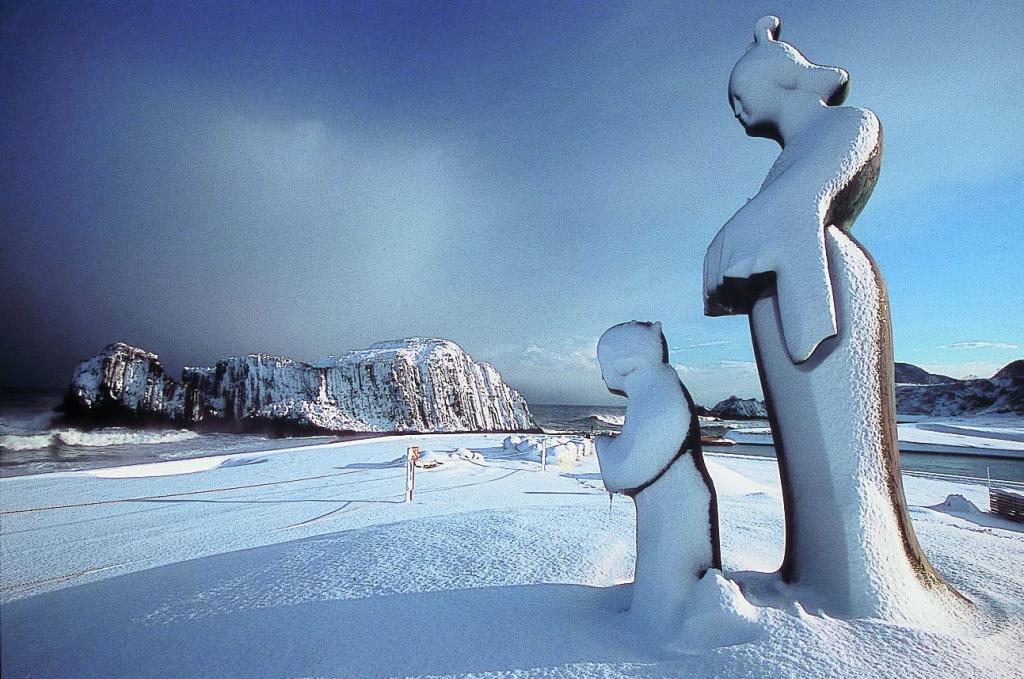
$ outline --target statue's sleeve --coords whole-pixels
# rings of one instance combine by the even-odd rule
[[[776,186],[765,189],[727,222],[709,247],[705,257],[705,314],[711,316],[748,314],[757,300],[774,290],[782,321],[782,332],[789,355],[794,363],[806,361],[823,340],[838,334],[833,290],[824,245],[824,227],[814,205],[804,205],[796,211],[785,193]]]

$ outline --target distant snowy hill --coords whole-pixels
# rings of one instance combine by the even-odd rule
[[[930,374],[914,366],[903,364],[914,370],[901,373],[897,368],[896,400],[898,412],[904,414],[939,416],[954,416],[1009,413],[1024,415],[1024,360],[1016,360],[1007,365],[989,379],[958,380]],[[913,380],[909,383],[902,380]]]
[[[524,397],[504,383],[498,371],[489,364],[476,362],[453,342],[441,339],[413,338],[375,344],[368,348],[308,364],[283,357],[258,354],[221,360],[212,368],[184,368],[181,383],[166,375],[156,354],[121,343],[110,344],[98,355],[79,363],[63,404],[68,415],[99,421],[168,421],[223,430],[312,430],[338,432],[420,431],[425,432],[492,431],[522,431],[536,428]]]
[[[898,384],[916,384],[925,385],[949,383],[955,382],[958,380],[948,376],[929,373],[921,368],[917,366],[907,363],[895,362],[895,382]]]

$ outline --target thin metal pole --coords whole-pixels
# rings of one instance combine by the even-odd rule
[[[542,448],[541,459],[542,467],[541,471],[543,472],[546,471],[547,449],[546,438],[542,438]]]
[[[407,503],[412,502],[413,498],[413,493],[415,485],[415,463],[419,456],[419,446],[410,446],[407,450],[407,465],[405,501]]]

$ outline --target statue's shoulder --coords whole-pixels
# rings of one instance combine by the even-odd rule
[[[851,136],[871,141],[880,141],[882,137],[881,122],[875,113],[869,109],[851,106],[841,106],[832,108],[834,112],[832,118],[836,124],[849,131]]]

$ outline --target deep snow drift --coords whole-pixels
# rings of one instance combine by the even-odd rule
[[[782,557],[782,511],[777,467],[771,459],[708,455],[719,499],[725,579],[712,572],[693,593],[695,606],[675,637],[660,645],[648,643],[617,612],[628,593],[621,585],[632,578],[635,524],[631,503],[603,492],[596,458],[584,449],[543,473],[524,443],[498,435],[439,435],[393,438],[72,473],[47,474],[0,480],[0,515],[2,671],[4,677],[215,676],[219,677],[352,676],[821,676],[859,677],[1020,676],[1024,669],[1024,536],[1020,526],[987,514],[985,486],[907,475],[905,484],[916,531],[933,564],[978,606],[977,618],[948,629],[833,618],[791,603],[775,578],[752,572],[777,569]],[[415,502],[403,504],[405,446],[417,444],[428,454],[479,453],[418,472]]]

